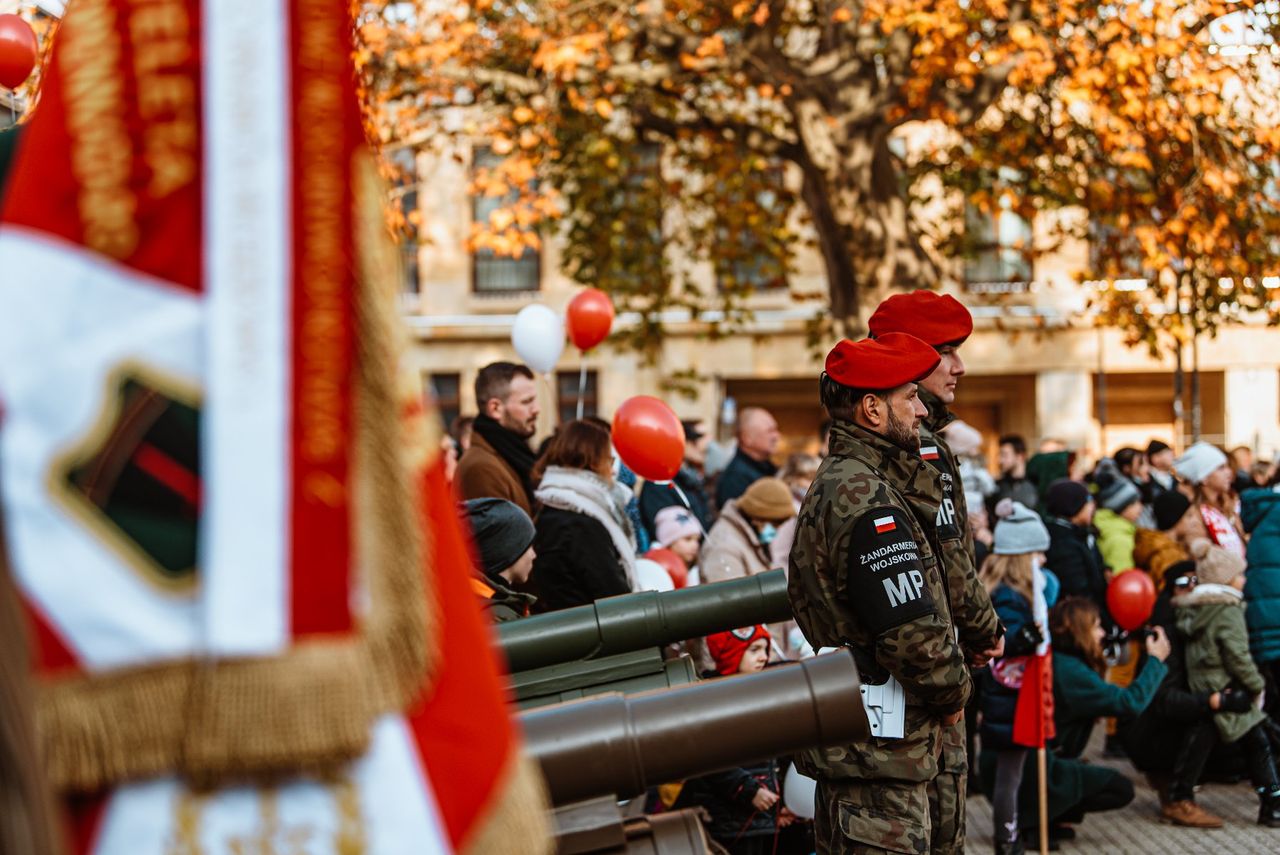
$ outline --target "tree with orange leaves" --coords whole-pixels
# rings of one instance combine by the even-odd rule
[[[1210,330],[1224,311],[1270,308],[1269,278],[1277,270],[1275,168],[1280,150],[1271,62],[1277,18],[1263,2],[1207,0],[885,0],[741,0],[734,2],[579,0],[421,0],[362,6],[360,59],[376,127],[386,143],[432,144],[463,138],[483,141],[501,160],[477,175],[477,190],[507,200],[472,236],[473,245],[511,254],[538,243],[538,227],[557,219],[566,239],[566,270],[651,319],[636,335],[652,341],[663,307],[730,307],[751,289],[782,281],[795,247],[811,240],[825,265],[831,319],[845,332],[860,330],[863,306],[893,287],[937,286],[954,277],[965,199],[980,208],[1005,195],[1023,215],[1073,208],[1087,215],[1055,217],[1059,234],[1086,229],[1094,249],[1089,279],[1148,278],[1147,291],[1101,290],[1098,317],[1131,327],[1135,341],[1153,341],[1151,325],[1175,335],[1179,316]],[[711,261],[717,286],[700,292],[680,263]],[[928,144],[902,148],[893,143],[913,125],[930,131]],[[1227,49],[1232,25],[1248,32],[1248,50]],[[942,189],[943,205],[920,201],[929,189]],[[1197,308],[1178,312],[1179,288]]]

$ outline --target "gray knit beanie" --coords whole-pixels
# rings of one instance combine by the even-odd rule
[[[496,498],[483,498],[465,501],[462,506],[470,526],[480,562],[482,571],[488,576],[495,576],[515,563],[534,542],[535,528],[529,517],[520,507],[509,501]]]
[[[1098,504],[1118,514],[1131,504],[1141,501],[1141,495],[1137,487],[1128,479],[1119,475],[1113,480],[1098,492]]]
[[[999,518],[994,531],[993,553],[999,555],[1017,555],[1047,551],[1050,544],[1050,535],[1039,515],[1022,504],[1005,498],[999,502],[996,508],[996,514]]]

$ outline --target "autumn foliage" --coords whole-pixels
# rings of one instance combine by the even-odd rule
[[[825,263],[832,319],[854,330],[866,303],[890,288],[939,285],[957,276],[964,239],[964,212],[1003,206],[1048,226],[1022,249],[1030,259],[1068,235],[1090,240],[1091,264],[1080,277],[1096,282],[1095,317],[1128,327],[1135,341],[1160,342],[1253,310],[1275,314],[1280,147],[1274,41],[1280,4],[1210,0],[868,0],[864,2],[621,0],[423,0],[361,5],[359,55],[375,129],[388,146],[409,145],[464,158],[479,145],[492,165],[476,170],[474,190],[505,201],[471,236],[473,245],[515,255],[557,229],[565,238],[568,273],[612,292],[623,308],[734,308],[750,292],[783,284],[794,251],[811,244]]]

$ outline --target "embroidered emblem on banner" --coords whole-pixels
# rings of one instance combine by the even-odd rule
[[[167,590],[186,591],[194,588],[197,545],[197,523],[200,504],[199,445],[199,417],[194,394],[142,367],[131,364],[110,374],[100,417],[79,445],[53,462],[50,474],[51,494],[106,545],[149,582]]]

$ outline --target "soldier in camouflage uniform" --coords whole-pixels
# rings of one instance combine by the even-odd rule
[[[929,412],[920,425],[921,465],[931,466],[942,477],[943,500],[933,526],[941,550],[949,600],[960,643],[971,665],[982,666],[1002,652],[1004,631],[982,583],[978,579],[972,533],[968,524],[967,504],[955,457],[940,432],[956,418],[946,407],[954,400],[957,380],[965,371],[958,349],[973,331],[971,313],[953,297],[923,290],[892,296],[880,305],[869,321],[869,330],[874,338],[893,333],[909,333],[935,348],[941,358],[938,367],[919,383],[919,396]],[[944,731],[943,765],[936,788],[938,802],[930,804],[935,818],[932,852],[942,855],[963,852],[965,808],[968,768],[964,720]]]
[[[802,771],[818,780],[815,826],[819,853],[930,852],[934,834],[930,806],[942,756],[941,731],[958,720],[971,691],[971,680],[956,637],[933,524],[942,500],[941,476],[932,468],[919,466],[918,423],[927,412],[918,398],[915,381],[931,372],[941,360],[932,348],[909,335],[889,334],[876,341],[842,342],[828,355],[821,397],[833,421],[829,451],[803,504],[790,560],[789,592],[796,621],[813,647],[850,647],[866,684],[884,684],[891,675],[905,690],[905,726],[902,738],[870,737],[867,742],[805,753],[796,762]]]

